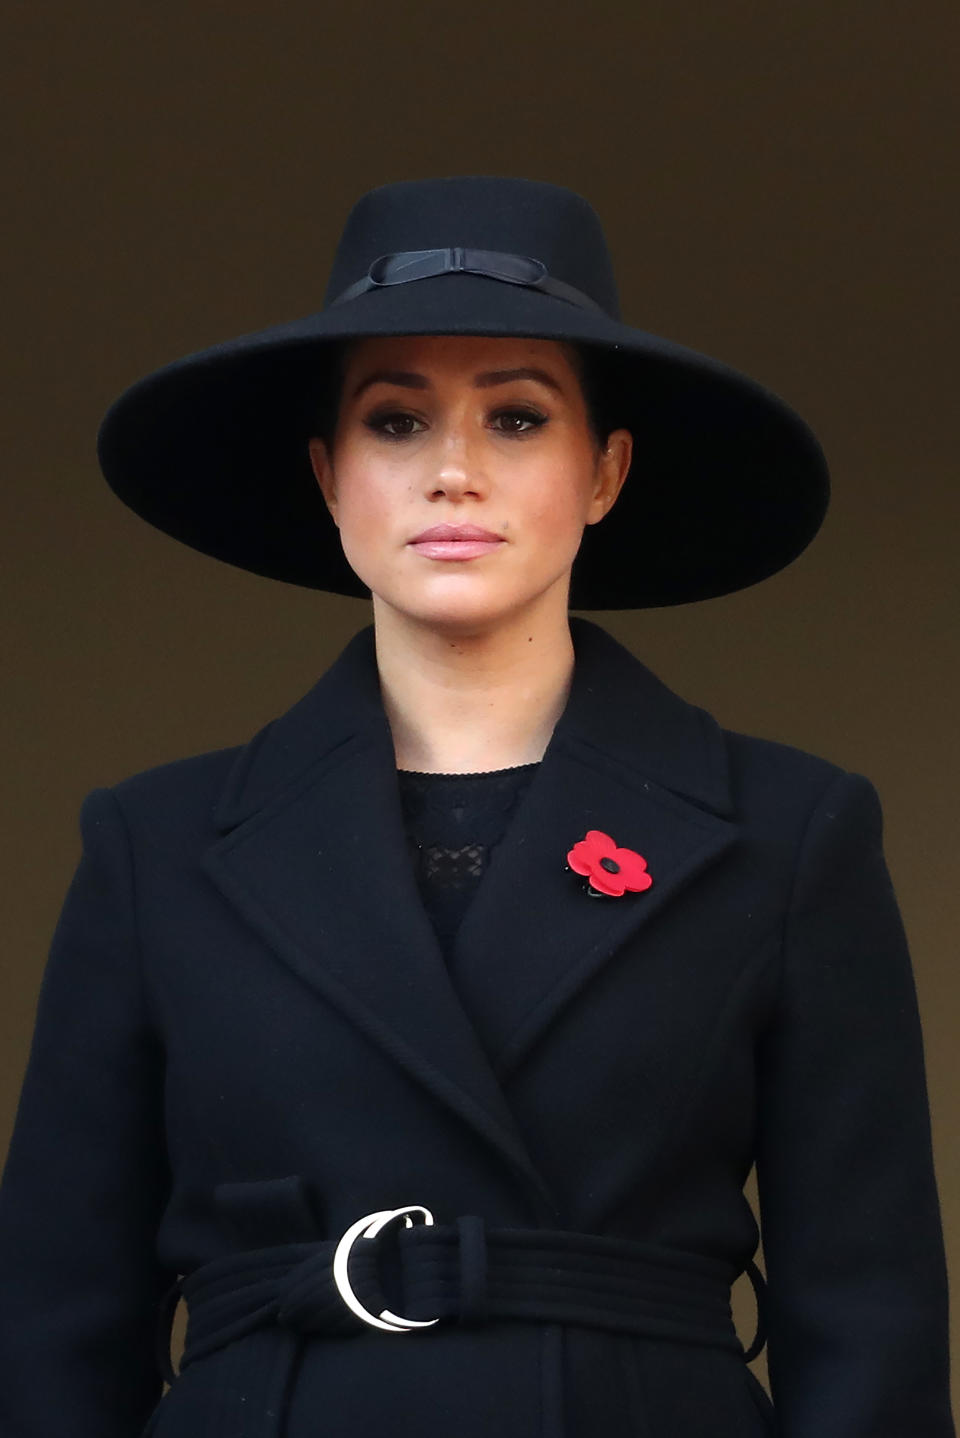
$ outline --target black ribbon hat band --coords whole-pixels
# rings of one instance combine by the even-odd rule
[[[364,277],[341,292],[329,303],[328,308],[354,299],[371,290],[454,273],[466,273],[539,290],[583,308],[605,315],[603,308],[584,292],[550,275],[545,264],[537,258],[512,253],[457,247],[403,251],[383,255],[373,261]]]

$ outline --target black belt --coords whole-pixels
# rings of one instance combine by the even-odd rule
[[[280,1438],[289,1379],[301,1343],[309,1336],[346,1336],[371,1330],[416,1332],[438,1323],[466,1326],[502,1319],[580,1325],[640,1336],[728,1349],[751,1361],[764,1347],[763,1278],[752,1261],[745,1266],[757,1298],[758,1322],[754,1341],[745,1350],[735,1330],[730,1305],[730,1285],[739,1274],[731,1263],[635,1240],[563,1230],[487,1226],[482,1216],[466,1215],[449,1224],[434,1224],[427,1210],[415,1206],[368,1215],[351,1226],[340,1240],[284,1243],[216,1258],[175,1283],[164,1301],[158,1335],[160,1365],[168,1382],[176,1381],[170,1358],[170,1325],[181,1293],[188,1305],[188,1323],[180,1369],[265,1325],[279,1325],[290,1333],[289,1364],[275,1379],[277,1396],[269,1405]],[[388,1306],[381,1281],[387,1257],[380,1247],[381,1233],[399,1216],[407,1226],[394,1228],[391,1260],[396,1288],[404,1295],[399,1314]],[[411,1224],[413,1213],[425,1214],[426,1222]]]

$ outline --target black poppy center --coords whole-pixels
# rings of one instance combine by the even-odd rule
[[[620,872],[620,865],[616,861],[609,857],[602,857],[599,862],[600,867],[610,873],[614,874]]]

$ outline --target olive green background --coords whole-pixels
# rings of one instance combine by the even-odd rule
[[[958,92],[960,13],[954,3],[542,3],[329,5],[160,0],[27,6],[8,0],[0,37],[3,120],[3,516],[5,952],[0,993],[0,1144],[9,1136],[49,937],[79,851],[77,808],[88,789],[177,756],[241,742],[305,691],[370,614],[368,605],[263,580],[196,554],[152,530],[115,500],[96,469],[94,431],[110,399],[139,375],[187,351],[318,308],[333,248],[350,204],[382,181],[456,173],[515,174],[567,184],[592,200],[608,229],[627,321],[728,361],[780,393],[814,426],[831,464],[835,497],[815,544],[783,573],[735,596],[660,611],[594,615],[673,687],[730,727],[797,745],[871,777],[884,801],[886,850],[912,947],[924,1027],[938,1172],[952,1272],[960,1272],[960,1186],[957,1030],[960,1011],[957,746]]]

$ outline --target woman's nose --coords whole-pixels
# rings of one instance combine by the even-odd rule
[[[433,467],[428,479],[428,486],[432,497],[474,495],[479,496],[486,492],[486,484],[480,455],[463,428],[455,427],[443,432],[432,458]]]

